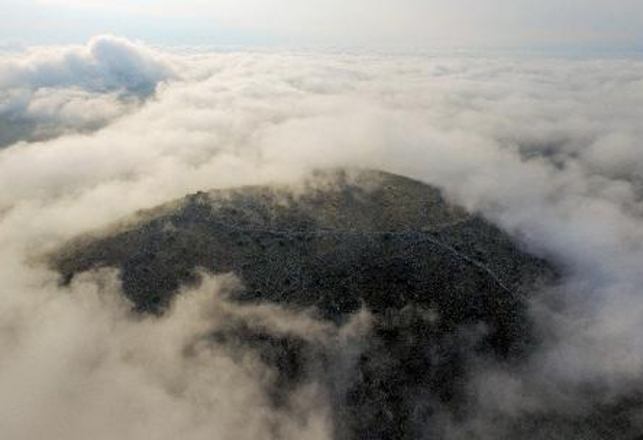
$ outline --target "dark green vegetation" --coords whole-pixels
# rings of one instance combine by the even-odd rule
[[[140,312],[162,313],[181,284],[198,283],[197,267],[213,273],[236,272],[245,286],[233,295],[234,301],[271,302],[295,309],[311,309],[317,318],[341,325],[363,306],[372,312],[374,322],[360,355],[340,382],[337,378],[338,354],[294,336],[275,336],[242,326],[213,336],[213,340],[225,346],[230,340],[260,353],[263,360],[280,372],[270,392],[276,405],[286,405],[289,391],[311,379],[324,383],[333,404],[337,438],[391,439],[423,438],[437,428],[426,422],[439,413],[447,412],[457,418],[466,415],[464,383],[474,358],[513,363],[533,343],[524,298],[538,284],[556,278],[549,264],[524,252],[517,243],[487,221],[447,202],[436,188],[400,176],[374,171],[332,171],[317,173],[299,187],[252,187],[196,194],[157,209],[141,213],[128,222],[95,236],[80,238],[55,255],[52,262],[67,283],[78,273],[102,266],[121,268],[124,291]]]

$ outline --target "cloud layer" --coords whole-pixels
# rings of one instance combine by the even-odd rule
[[[452,439],[475,432],[478,438],[498,438],[508,427],[498,422],[530,414],[587,412],[643,389],[642,307],[643,215],[643,73],[641,61],[629,60],[352,55],[276,52],[170,53],[111,37],[98,37],[84,47],[38,48],[0,58],[0,185],[0,276],[3,295],[0,311],[0,387],[0,425],[9,427],[6,439],[35,438],[45,432],[52,438],[141,438],[263,438],[281,435],[287,438],[329,438],[332,434],[323,395],[312,384],[296,397],[300,413],[280,412],[265,403],[264,387],[271,369],[252,357],[236,358],[198,344],[199,336],[228,319],[224,312],[203,321],[202,311],[231,307],[217,296],[230,280],[213,278],[180,301],[169,315],[158,320],[131,317],[119,296],[114,274],[91,274],[67,290],[58,286],[55,276],[34,262],[38,256],[76,235],[107,224],[130,213],[202,189],[294,179],[316,166],[370,166],[404,174],[438,185],[470,209],[479,211],[519,238],[531,249],[563,267],[562,285],[541,295],[531,308],[547,341],[542,350],[516,372],[484,367],[471,381],[472,399],[477,402],[476,418],[448,426]],[[344,330],[323,328],[305,316],[286,316],[275,310],[262,310],[259,314],[274,323],[302,322],[297,334],[336,341]],[[183,357],[186,347],[196,347],[194,358]]]

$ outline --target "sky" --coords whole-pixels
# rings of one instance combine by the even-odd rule
[[[383,49],[424,50],[435,48],[455,48],[567,49],[572,48],[617,49],[633,49],[643,47],[643,2],[636,0],[326,0],[110,0],[0,0],[0,40],[7,44],[83,43],[93,35],[109,33],[162,45],[216,45],[314,47],[363,47]]]

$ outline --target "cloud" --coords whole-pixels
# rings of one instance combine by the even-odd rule
[[[266,403],[265,379],[275,372],[247,354],[234,357],[206,346],[191,360],[179,355],[186,346],[244,310],[201,316],[199,310],[221,310],[223,302],[211,293],[225,290],[225,279],[211,278],[175,305],[174,312],[160,319],[130,317],[111,274],[90,274],[68,291],[56,284],[55,276],[32,264],[33,258],[77,235],[108,224],[130,213],[201,189],[291,180],[318,166],[354,166],[384,168],[436,184],[467,207],[480,212],[520,239],[529,249],[556,262],[564,270],[561,285],[534,298],[532,312],[543,336],[543,346],[528,362],[510,371],[498,366],[479,365],[469,387],[476,410],[470,421],[445,422],[453,439],[472,432],[479,438],[495,438],[511,432],[525,414],[559,417],[576,412],[583,414],[643,391],[640,294],[643,287],[643,184],[642,129],[643,69],[640,60],[560,59],[526,57],[334,55],[303,52],[206,52],[171,54],[110,37],[93,40],[87,47],[32,49],[0,67],[0,89],[7,97],[0,107],[0,125],[12,126],[11,114],[33,115],[36,128],[14,135],[15,140],[32,141],[38,129],[57,133],[38,142],[15,143],[0,151],[0,274],[6,298],[0,303],[0,347],[6,355],[0,362],[0,399],[11,439],[32,438],[45,431],[53,438],[85,438],[99,431],[106,438],[177,438],[265,438],[275,424],[292,438],[327,438],[331,434],[324,395],[312,384],[301,390],[302,414],[280,413]],[[286,316],[272,309],[251,312],[264,318],[272,332],[285,331],[276,323],[305,323],[288,331],[337,341],[342,330],[326,328],[304,316]],[[146,96],[154,91],[153,98],[130,104],[127,97]]]
[[[0,143],[0,147],[9,145],[19,140],[33,141],[46,139],[70,132],[94,131],[133,109],[144,99],[152,95],[158,84],[177,75],[169,63],[162,55],[140,44],[112,36],[100,36],[93,39],[85,47],[45,48],[0,54]]]
[[[25,55],[9,56],[4,60],[0,74],[0,88],[24,87],[33,88],[75,86],[94,92],[126,91],[133,93],[150,94],[159,82],[173,76],[172,69],[161,56],[143,45],[113,36],[101,36],[91,39],[86,47],[36,48]]]
[[[89,437],[100,439],[124,438],[187,439],[225,438],[257,439],[272,431],[281,438],[328,439],[331,431],[327,415],[319,409],[325,406],[324,396],[316,390],[314,383],[299,389],[291,397],[296,410],[283,411],[271,405],[264,390],[274,379],[274,375],[250,351],[241,359],[232,359],[224,348],[207,342],[214,331],[223,331],[238,321],[249,326],[281,332],[296,331],[314,337],[331,340],[334,330],[303,316],[299,317],[270,307],[240,307],[225,302],[219,297],[233,281],[228,277],[206,278],[198,290],[186,291],[163,318],[135,317],[121,295],[116,274],[104,271],[85,275],[67,291],[22,291],[23,298],[3,306],[2,346],[6,361],[0,362],[0,386],[2,390],[0,419],[6,438],[15,439],[49,438],[82,439]],[[26,313],[20,318],[6,315],[9,310]]]

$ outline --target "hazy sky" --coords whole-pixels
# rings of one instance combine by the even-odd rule
[[[271,46],[365,46],[379,48],[425,49],[435,47],[454,47],[566,48],[573,47],[625,48],[643,48],[643,1],[634,0],[155,0],[0,0],[0,40],[14,42],[43,43],[80,42],[95,34],[112,33],[162,44],[221,44]]]

